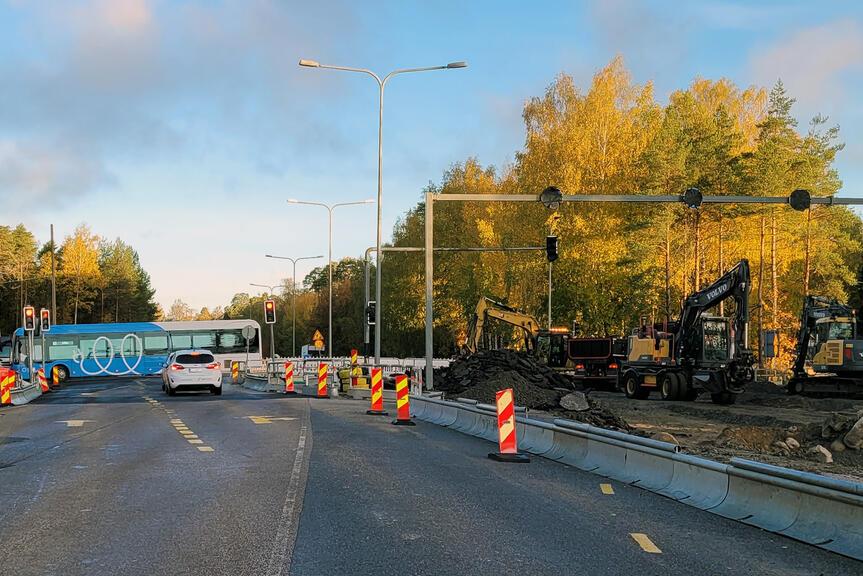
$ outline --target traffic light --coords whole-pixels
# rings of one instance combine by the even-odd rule
[[[275,304],[273,300],[265,300],[265,324],[273,324],[276,322],[275,311]]]
[[[552,262],[558,259],[558,236],[547,236],[546,240],[546,244],[547,258],[548,262]]]
[[[35,331],[35,309],[31,306],[27,306],[23,308],[24,316],[24,329],[28,331]]]
[[[42,308],[40,312],[40,316],[41,320],[40,327],[41,332],[49,332],[51,328],[50,315],[50,310]]]
[[[367,320],[367,324],[371,326],[371,325],[375,325],[376,307],[376,301],[369,301],[366,308]]]

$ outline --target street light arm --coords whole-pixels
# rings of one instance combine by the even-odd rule
[[[287,202],[291,204],[298,204],[311,205],[320,206],[325,208],[330,209],[330,206],[324,203],[315,202],[309,201],[302,201],[294,199],[288,199]]]
[[[332,204],[331,209],[335,209],[336,207],[345,206],[356,205],[371,204],[375,202],[373,199],[362,201],[356,201],[341,203]]]
[[[319,64],[317,67],[321,68],[337,70],[356,72],[363,73],[370,75],[375,78],[379,85],[382,85],[385,81],[382,82],[380,78],[377,74],[372,71],[365,69],[327,65]]]

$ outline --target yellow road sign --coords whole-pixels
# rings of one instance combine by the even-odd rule
[[[323,336],[319,330],[316,330],[313,336],[312,340],[316,342],[319,341],[323,341]]]

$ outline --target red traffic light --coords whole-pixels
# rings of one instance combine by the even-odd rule
[[[27,307],[24,311],[26,316],[29,318],[34,316],[34,310],[33,308]]]
[[[274,305],[273,301],[267,301],[266,303],[266,307],[268,310],[272,310],[274,306]]]

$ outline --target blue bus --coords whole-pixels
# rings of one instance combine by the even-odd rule
[[[259,323],[251,319],[231,320],[54,325],[45,335],[44,347],[46,351],[45,373],[50,379],[51,371],[56,365],[61,382],[71,378],[103,376],[146,375],[158,374],[170,353],[177,350],[196,348],[210,350],[224,369],[229,370],[232,361],[246,361],[248,349],[248,367],[262,366]],[[29,341],[22,327],[13,333],[11,348],[11,366],[26,380],[30,379],[29,366],[30,356]],[[33,343],[32,360],[35,370],[43,366],[43,342],[41,336],[36,336]],[[242,329],[250,325],[255,331],[247,344]]]

